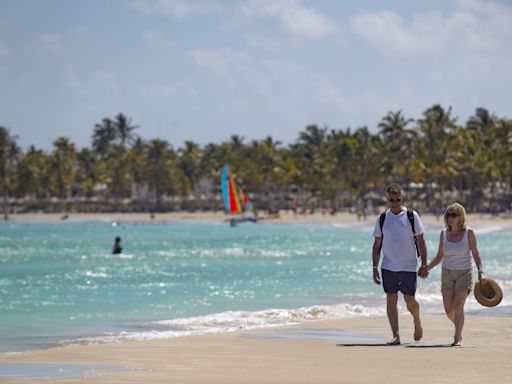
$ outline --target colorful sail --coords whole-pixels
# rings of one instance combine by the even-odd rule
[[[242,189],[236,182],[234,178],[228,165],[224,165],[221,176],[221,186],[225,211],[232,213],[240,213],[246,210],[247,206],[250,204],[247,196]]]

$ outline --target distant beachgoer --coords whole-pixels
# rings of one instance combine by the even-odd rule
[[[121,238],[122,237],[116,237],[112,252],[114,254],[118,254],[122,253]]]
[[[382,281],[387,300],[387,314],[392,332],[392,339],[386,344],[391,345],[400,345],[398,313],[397,305],[398,301],[398,290],[402,293],[408,309],[414,320],[414,340],[419,341],[423,335],[420,316],[420,308],[415,296],[417,284],[417,274],[422,278],[426,278],[428,274],[427,267],[427,251],[423,235],[424,231],[419,215],[414,211],[403,206],[403,189],[397,184],[393,183],[387,187],[387,199],[389,203],[389,209],[377,218],[373,234],[374,240],[372,253],[373,265],[373,281],[380,286],[381,282],[378,267],[381,248],[383,255],[381,267]],[[421,258],[421,267],[417,273],[417,252]]]
[[[363,200],[360,198],[358,198],[356,202],[356,206],[355,208],[358,221],[360,221],[362,217],[366,222],[366,215],[364,211],[364,209]]]
[[[454,203],[448,206],[444,214],[445,229],[441,230],[437,255],[428,264],[427,269],[430,270],[442,261],[442,276],[441,289],[445,311],[448,318],[453,322],[455,329],[454,340],[451,346],[462,346],[462,331],[464,324],[464,306],[466,299],[472,288],[472,268],[471,255],[478,269],[478,279],[482,285],[486,284],[482,267],[482,261],[477,248],[476,236],[473,230],[466,225],[466,213],[464,207],[458,203]]]

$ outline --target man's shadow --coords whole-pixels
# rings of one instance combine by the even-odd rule
[[[418,348],[453,348],[451,344],[420,344],[404,343],[396,345],[389,345],[385,343],[342,343],[335,346],[340,347],[395,347]]]

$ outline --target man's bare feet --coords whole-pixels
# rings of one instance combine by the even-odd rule
[[[415,323],[414,340],[416,341],[420,341],[423,336],[423,332],[422,327],[420,322],[417,326]]]
[[[462,339],[458,339],[460,340],[454,340],[454,341],[451,345],[451,346],[455,347],[459,347],[462,346]]]
[[[401,344],[400,339],[400,337],[399,336],[395,336],[394,338],[386,343],[388,345],[399,345]]]

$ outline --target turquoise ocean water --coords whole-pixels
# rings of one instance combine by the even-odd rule
[[[371,253],[373,222],[357,223],[351,226],[323,224],[246,223],[233,228],[224,223],[186,221],[163,224],[152,223],[72,222],[50,223],[1,222],[0,228],[0,354],[47,347],[70,342],[97,342],[124,339],[154,339],[288,324],[311,320],[385,314],[383,289],[372,282]],[[505,298],[498,308],[484,310],[471,296],[467,304],[468,311],[479,314],[510,315],[512,311],[508,294],[512,286],[512,231],[501,228],[497,219],[495,226],[476,229],[486,274],[501,283]],[[439,266],[427,280],[420,280],[418,296],[423,312],[442,312]],[[435,255],[440,226],[425,227],[430,259]],[[122,236],[124,253],[111,255],[114,236]]]

